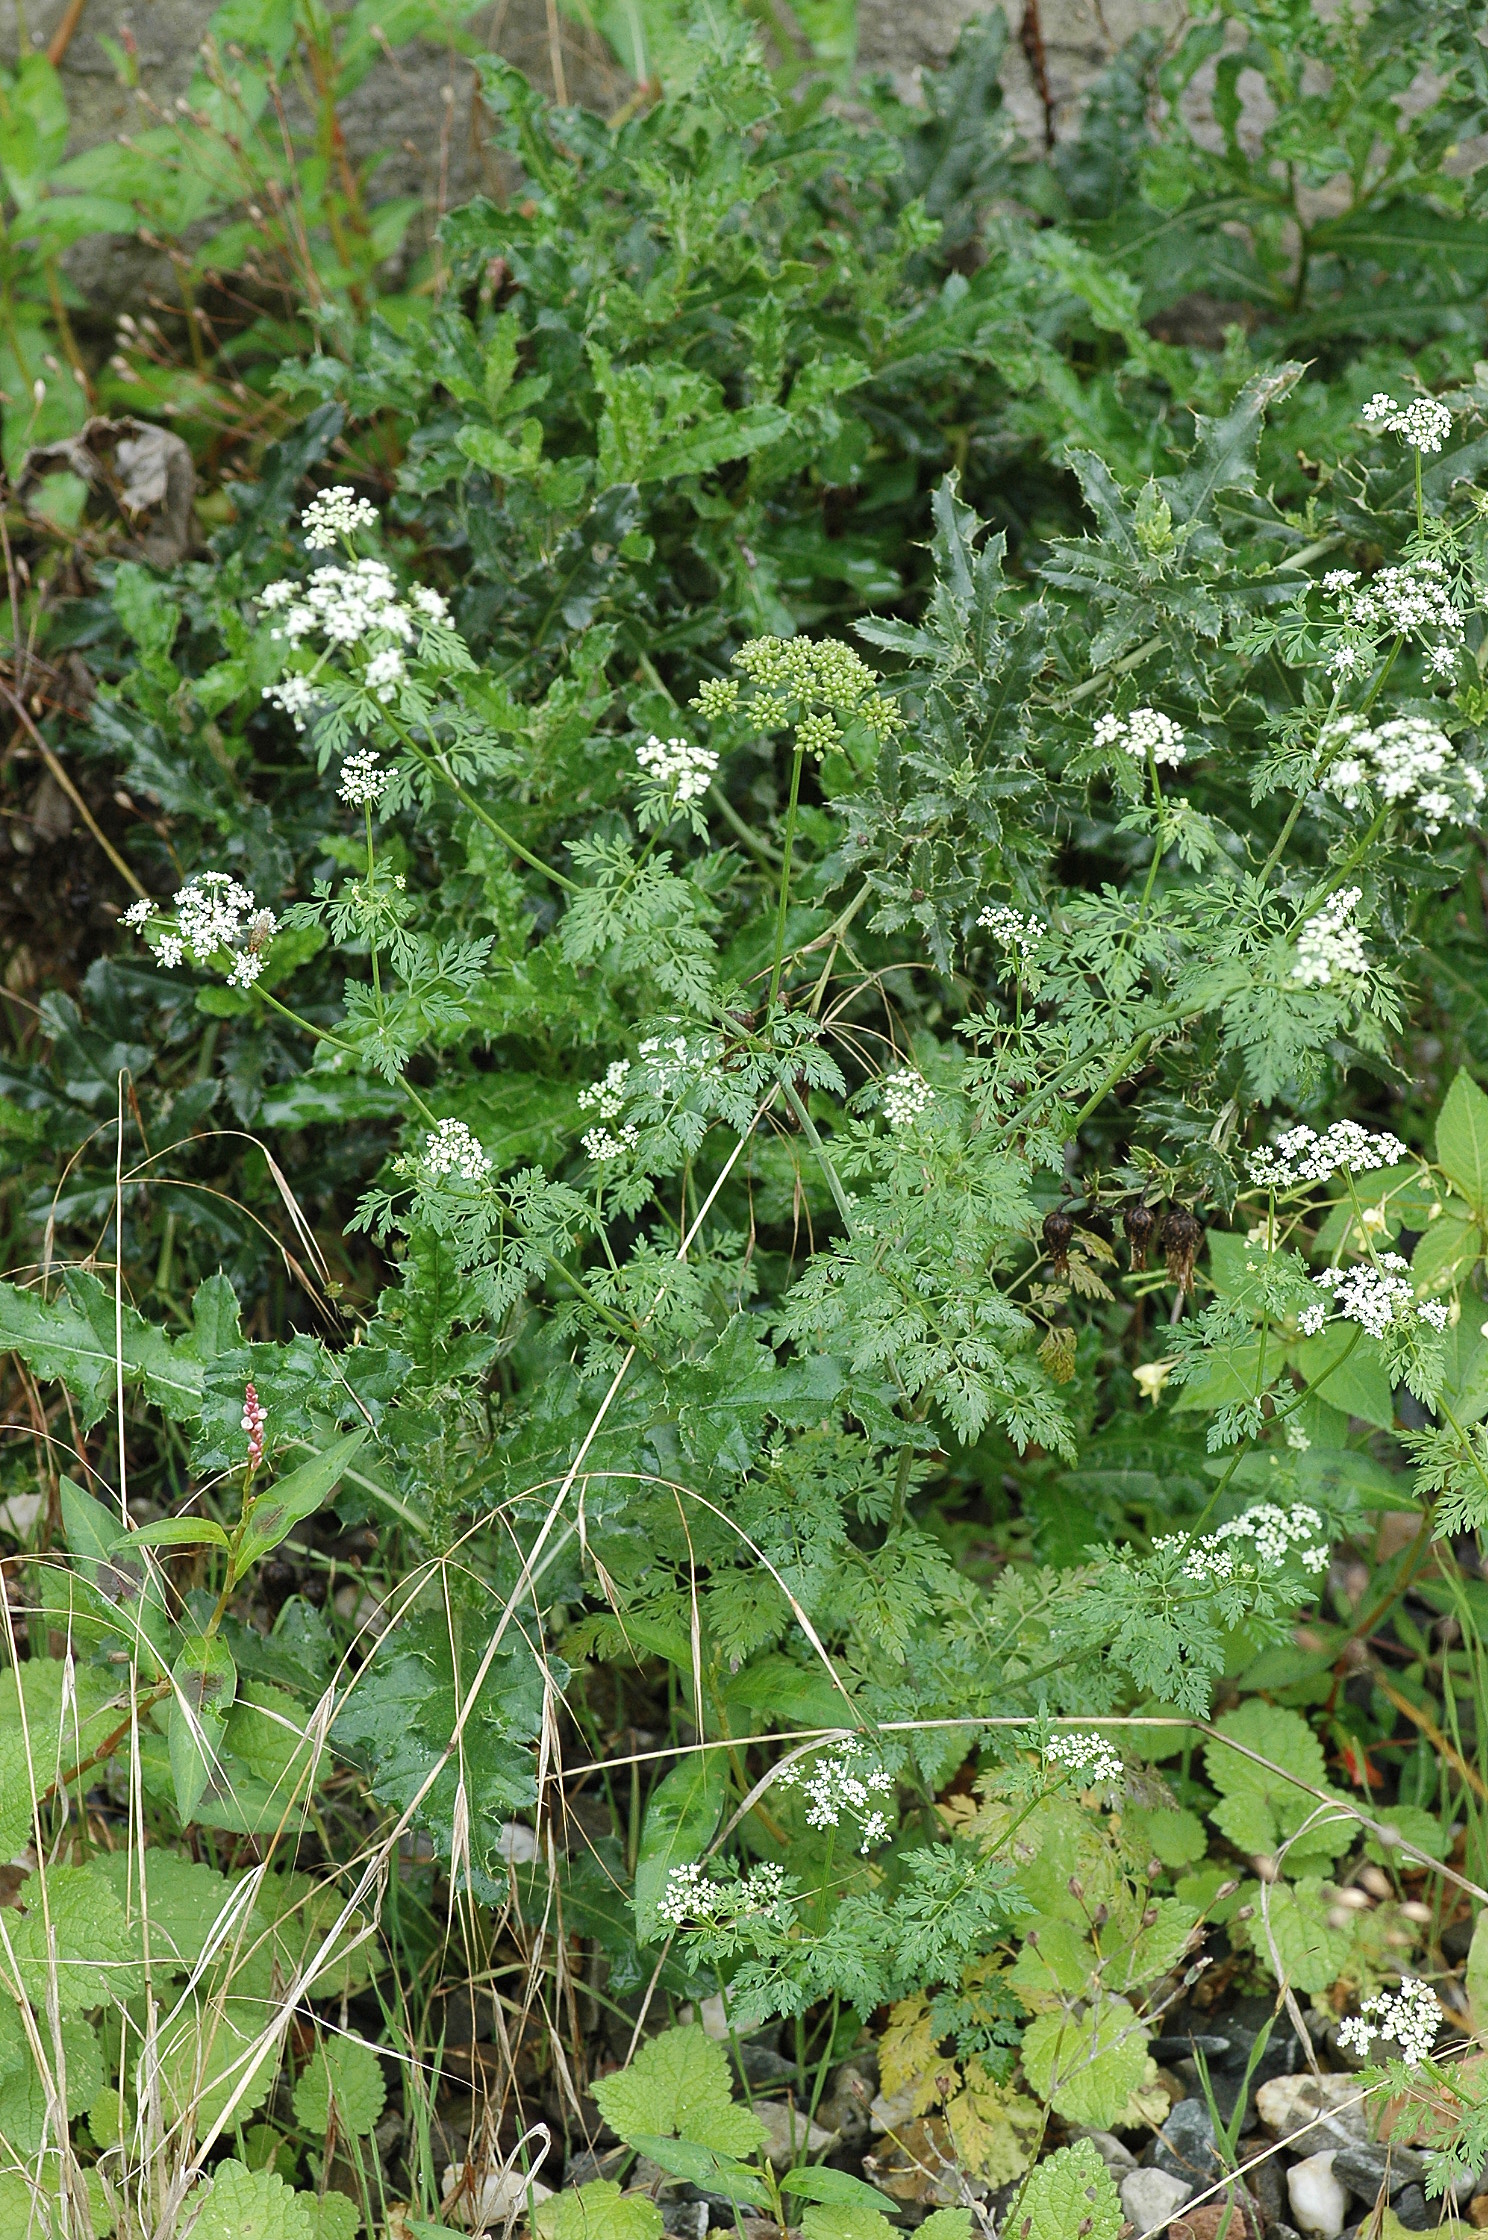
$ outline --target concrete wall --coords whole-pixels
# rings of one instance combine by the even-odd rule
[[[496,182],[483,141],[471,74],[455,57],[421,45],[378,69],[347,106],[347,135],[358,154],[387,149],[378,192],[422,193],[432,209]],[[168,108],[188,85],[212,9],[208,0],[87,0],[61,65],[74,123],[74,149],[149,127],[151,107]],[[498,0],[471,26],[484,43],[507,56],[546,89],[560,80],[566,95],[611,113],[625,99],[630,83],[598,41],[558,11],[554,0]],[[1058,127],[1070,125],[1081,89],[1127,37],[1147,23],[1170,28],[1181,13],[1181,0],[1040,0],[1044,79]],[[912,99],[919,69],[945,61],[965,20],[988,0],[924,0],[911,12],[898,0],[860,0],[860,58],[865,69],[890,73],[901,92]],[[141,306],[142,292],[169,287],[167,270],[130,243],[86,244],[68,263],[92,308],[104,314]],[[1043,134],[1045,109],[1037,74],[1018,39],[1023,0],[1005,0],[1013,32],[1007,72],[1008,99],[1020,124],[1035,139]],[[20,37],[39,47],[48,44],[64,12],[65,0],[45,0],[34,14],[0,0],[0,55],[15,55]],[[119,84],[115,61],[101,41],[133,38],[144,100]]]

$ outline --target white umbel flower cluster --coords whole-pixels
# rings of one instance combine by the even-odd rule
[[[305,718],[318,697],[312,679],[297,673],[289,673],[274,684],[264,688],[262,697],[290,717],[296,732],[303,732],[306,727]]]
[[[1429,2058],[1442,2023],[1442,2009],[1434,1991],[1424,1981],[1403,1975],[1398,1992],[1381,1991],[1363,2001],[1358,2015],[1346,2018],[1339,2026],[1339,2043],[1367,2059],[1372,2039],[1379,2038],[1396,2044],[1407,2067],[1417,2068]]]
[[[602,1079],[580,1092],[577,1101],[581,1109],[597,1111],[603,1121],[617,1120],[624,1107],[631,1068],[630,1060],[622,1059],[611,1063]],[[611,1163],[634,1148],[639,1138],[635,1125],[627,1123],[616,1133],[603,1126],[592,1127],[581,1137],[585,1151],[591,1161],[599,1165]]]
[[[1092,1730],[1057,1732],[1044,1746],[1045,1761],[1084,1775],[1088,1787],[1106,1787],[1120,1782],[1124,1773],[1124,1764],[1119,1754],[1104,1736]]]
[[[1182,1554],[1184,1575],[1196,1583],[1250,1581],[1278,1572],[1289,1559],[1299,1560],[1305,1570],[1315,1574],[1326,1571],[1330,1560],[1322,1516],[1308,1504],[1296,1504],[1288,1509],[1266,1502],[1221,1526],[1201,1541],[1186,1534],[1167,1535],[1153,1542],[1156,1551]]]
[[[1308,987],[1328,986],[1339,980],[1362,980],[1368,973],[1368,960],[1360,929],[1351,921],[1363,894],[1359,887],[1345,888],[1302,926],[1296,942],[1296,960],[1290,973],[1293,981]]]
[[[390,703],[396,688],[406,674],[403,653],[396,647],[388,647],[376,653],[368,663],[364,675],[364,683],[384,705]]]
[[[1119,748],[1137,761],[1144,761],[1149,753],[1155,765],[1177,768],[1183,761],[1187,752],[1183,728],[1161,712],[1148,707],[1134,709],[1126,718],[1110,712],[1098,718],[1094,727],[1094,744],[1101,749]]]
[[[1322,775],[1321,786],[1349,809],[1371,808],[1376,802],[1408,805],[1419,819],[1426,836],[1436,836],[1444,822],[1467,823],[1482,802],[1488,785],[1477,766],[1460,760],[1448,736],[1427,718],[1407,715],[1372,728],[1360,714],[1343,714],[1325,728],[1319,749],[1336,755]]]
[[[1370,1337],[1381,1338],[1392,1324],[1406,1319],[1415,1295],[1406,1274],[1407,1262],[1397,1253],[1385,1252],[1371,1262],[1361,1262],[1349,1268],[1328,1268],[1311,1279],[1321,1290],[1332,1292],[1332,1317],[1322,1300],[1308,1304],[1297,1317],[1304,1336],[1315,1336],[1330,1318],[1357,1323]],[[1418,1318],[1439,1329],[1434,1310],[1416,1309]],[[1441,1302],[1427,1303],[1433,1308]]]
[[[353,645],[378,632],[407,643],[416,634],[415,611],[401,599],[395,579],[384,561],[360,558],[349,566],[327,565],[315,569],[304,584],[286,578],[268,585],[259,596],[259,606],[282,617],[270,635],[295,647],[318,633],[331,645]]]
[[[933,1091],[921,1075],[913,1069],[903,1068],[885,1077],[881,1085],[881,1103],[884,1116],[891,1128],[898,1130],[909,1126],[927,1110],[933,1101]]]
[[[745,1916],[767,1916],[783,1923],[786,1913],[784,1870],[774,1862],[757,1862],[742,1879],[729,1882],[715,1882],[700,1863],[691,1862],[671,1868],[656,1908],[659,1918],[675,1931],[690,1926],[714,1925],[725,1919],[736,1921]]]
[[[254,984],[263,970],[267,945],[277,928],[275,913],[258,905],[252,892],[226,872],[210,871],[194,875],[172,898],[175,923],[161,928],[154,944],[155,961],[162,969],[176,969],[186,957],[204,966],[223,950],[231,952],[233,960],[227,974],[228,985],[245,988]],[[124,914],[123,924],[140,932],[158,916],[156,904],[142,898]]]
[[[1400,437],[1409,447],[1426,454],[1439,454],[1453,424],[1450,409],[1438,399],[1419,395],[1403,407],[1385,392],[1377,392],[1363,405],[1361,417],[1368,423]]]
[[[1325,1181],[1337,1172],[1359,1174],[1395,1166],[1408,1157],[1407,1147],[1389,1131],[1372,1133],[1350,1119],[1333,1123],[1321,1136],[1303,1124],[1286,1131],[1272,1146],[1262,1146],[1248,1156],[1247,1165],[1251,1181],[1261,1187],[1287,1189],[1302,1181]]]
[[[374,806],[380,799],[390,781],[391,773],[380,766],[380,757],[374,749],[363,748],[347,756],[343,762],[338,792],[341,800],[352,807]]]
[[[1027,959],[1047,931],[1047,927],[1032,915],[1025,915],[1008,905],[990,904],[983,908],[976,922],[978,927],[989,932],[1000,945]]]
[[[1445,565],[1438,557],[1427,555],[1381,569],[1357,590],[1351,588],[1358,578],[1353,570],[1331,571],[1323,580],[1323,588],[1339,596],[1341,617],[1357,634],[1337,647],[1328,666],[1344,677],[1360,670],[1379,636],[1392,634],[1422,640],[1427,646],[1427,668],[1436,674],[1447,674],[1455,667],[1466,617],[1455,601]]]
[[[689,742],[680,736],[662,740],[653,733],[636,751],[637,761],[646,777],[671,791],[678,803],[690,803],[706,794],[719,765],[719,756],[715,751]]]
[[[303,511],[301,519],[306,547],[313,550],[334,548],[339,540],[352,537],[358,530],[375,527],[379,518],[376,508],[368,501],[358,497],[351,486],[334,486],[319,493]]]
[[[797,1766],[786,1767],[777,1777],[778,1786],[786,1788],[802,1787],[808,1825],[816,1829],[838,1828],[844,1814],[859,1820],[860,1852],[866,1854],[873,1845],[887,1840],[890,1831],[884,1813],[872,1803],[874,1796],[892,1792],[892,1777],[880,1766],[865,1764],[865,1745],[854,1736],[840,1740],[830,1752],[824,1754],[805,1778]]]
[[[624,1123],[617,1134],[603,1127],[595,1127],[585,1132],[581,1140],[587,1156],[596,1165],[608,1164],[632,1151],[639,1140],[638,1131],[634,1124]]]
[[[450,608],[441,592],[419,585],[403,596],[389,567],[381,559],[363,558],[316,568],[304,582],[286,578],[271,583],[257,596],[260,609],[277,618],[270,636],[292,650],[320,640],[318,659],[310,673],[291,672],[263,689],[263,698],[289,715],[299,731],[317,696],[315,676],[328,652],[354,648],[366,658],[360,683],[386,706],[408,674],[404,647],[414,645],[427,654],[426,632],[450,627]],[[376,519],[375,512],[347,489],[336,489],[313,502],[303,516],[310,548],[323,549]]]
[[[436,1128],[426,1136],[422,1165],[426,1173],[435,1178],[455,1177],[473,1183],[481,1182],[491,1171],[492,1163],[467,1125],[459,1120],[447,1118],[438,1122]]]
[[[616,1119],[623,1109],[631,1067],[629,1060],[621,1059],[611,1063],[600,1081],[579,1092],[577,1101],[581,1109],[597,1111],[603,1120]]]

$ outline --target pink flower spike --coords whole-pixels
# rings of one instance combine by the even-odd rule
[[[248,1461],[250,1472],[261,1466],[264,1458],[264,1428],[266,1421],[266,1412],[259,1400],[254,1385],[250,1381],[245,1388],[245,1400],[241,1426],[248,1436],[249,1446]]]

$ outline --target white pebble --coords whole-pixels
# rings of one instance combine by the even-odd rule
[[[1287,2173],[1287,2184],[1293,2219],[1302,2232],[1316,2240],[1337,2240],[1344,2230],[1348,2204],[1348,2195],[1333,2171],[1334,2149],[1297,2162]]]

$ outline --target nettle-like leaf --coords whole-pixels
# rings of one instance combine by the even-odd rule
[[[211,2178],[204,2203],[191,2230],[203,2240],[318,2240],[313,2198],[296,2192],[275,2172],[251,2169],[231,2158],[218,2165]]]
[[[645,2192],[624,2193],[616,2181],[595,2179],[578,2188],[565,2190],[538,2204],[533,2221],[538,2240],[659,2240],[663,2229],[661,2210]]]
[[[1056,2151],[1032,2174],[1018,2201],[1016,2213],[1008,2228],[1011,2240],[1071,2240],[1075,2234],[1087,2240],[1115,2240],[1124,2220],[1117,2188],[1093,2144],[1086,2139]]]
[[[1030,2087],[1067,2120],[1105,2129],[1116,2122],[1148,2075],[1147,2032],[1125,2000],[1103,1998],[1077,2019],[1068,2010],[1038,2015],[1024,2034],[1021,2059]]]
[[[373,2048],[357,2040],[343,2037],[322,2038],[294,2086],[295,2117],[313,2134],[325,2135],[333,2120],[344,2131],[364,2137],[372,2132],[387,2100],[383,2071]]]
[[[688,2025],[661,2033],[641,2048],[628,2068],[599,2080],[594,2088],[598,2106],[611,2128],[627,2139],[639,2134],[679,2137],[728,2155],[745,2157],[762,2144],[767,2133],[759,2118],[733,2101],[730,2075],[723,2051],[698,2025]]]
[[[1326,1768],[1321,1746],[1300,1714],[1253,1699],[1217,1722],[1220,1731],[1281,1769],[1275,1772],[1215,1740],[1205,1746],[1205,1765],[1208,1778],[1221,1795],[1210,1816],[1235,1848],[1246,1855],[1272,1854],[1289,1838],[1286,1860],[1293,1873],[1303,1871],[1308,1861],[1338,1856],[1352,1841],[1357,1823],[1348,1812],[1331,1812],[1296,1782],[1326,1789]]]

